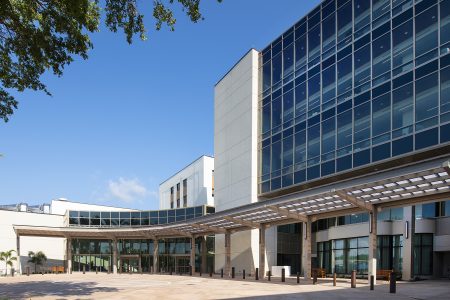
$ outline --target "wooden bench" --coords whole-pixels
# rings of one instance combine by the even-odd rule
[[[393,271],[394,270],[386,270],[380,269],[382,270],[377,270],[377,278],[380,277],[383,279],[387,280],[385,281],[390,281],[390,276]]]
[[[312,275],[317,274],[317,277],[320,278],[326,278],[326,269],[322,268],[315,268],[313,269],[312,270]]]

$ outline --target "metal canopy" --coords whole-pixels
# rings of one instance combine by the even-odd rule
[[[17,235],[23,235],[66,237],[117,238],[139,238],[190,237],[209,234],[220,234],[247,230],[263,226],[267,227],[271,226],[319,219],[351,213],[369,211],[386,207],[410,205],[421,202],[429,202],[450,198],[450,161],[441,159],[435,160],[374,174],[295,193],[274,199],[265,200],[212,214],[183,222],[166,225],[128,228],[86,228],[66,227],[62,228],[21,226],[14,226]]]

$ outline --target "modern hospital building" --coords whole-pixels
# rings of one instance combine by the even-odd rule
[[[310,277],[313,268],[347,277],[354,269],[360,277],[377,274],[377,270],[393,270],[403,279],[449,277],[450,270],[450,0],[325,0],[261,51],[251,49],[216,83],[214,105],[214,157],[202,156],[160,185],[160,211],[143,211],[77,203],[59,199],[35,209],[24,204],[0,209],[0,251],[16,249],[21,256],[16,268],[21,274],[27,271],[27,251],[44,251],[49,258],[48,266],[62,266],[66,272],[91,271],[112,272],[182,272],[197,271],[230,273],[232,268],[254,274],[257,268],[261,277],[278,266],[290,267],[290,273]]]

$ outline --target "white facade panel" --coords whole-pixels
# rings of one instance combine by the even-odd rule
[[[213,194],[214,182],[214,157],[202,156],[174,175],[159,185],[159,190],[160,202],[159,209],[171,209],[171,188],[174,188],[174,208],[177,208],[177,184],[180,184],[180,203],[179,207],[183,207],[183,181],[187,178],[187,207],[190,207],[204,205],[214,206],[214,198]]]
[[[257,172],[258,158],[257,154],[258,120],[258,51],[251,49],[215,87],[215,127],[214,138],[215,168],[215,202],[216,212],[240,206],[258,201],[257,192]],[[231,264],[239,270],[245,269],[253,272],[259,263],[259,230],[236,233],[231,235]],[[222,235],[216,237],[216,245],[215,266],[218,271],[224,267],[224,239]]]

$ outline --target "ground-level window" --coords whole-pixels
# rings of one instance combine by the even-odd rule
[[[402,269],[402,257],[403,235],[383,235],[377,237],[377,269],[389,270],[393,270],[398,273],[401,273]]]
[[[367,274],[368,270],[368,237],[357,237],[359,238],[341,239],[337,240],[333,240],[333,252],[335,260],[335,266],[334,266],[336,274],[348,274],[352,272],[352,270],[356,270],[358,274]]]
[[[433,267],[432,265],[433,249],[433,234],[414,234],[414,249],[413,253],[414,261],[414,275],[432,275],[432,271]]]

